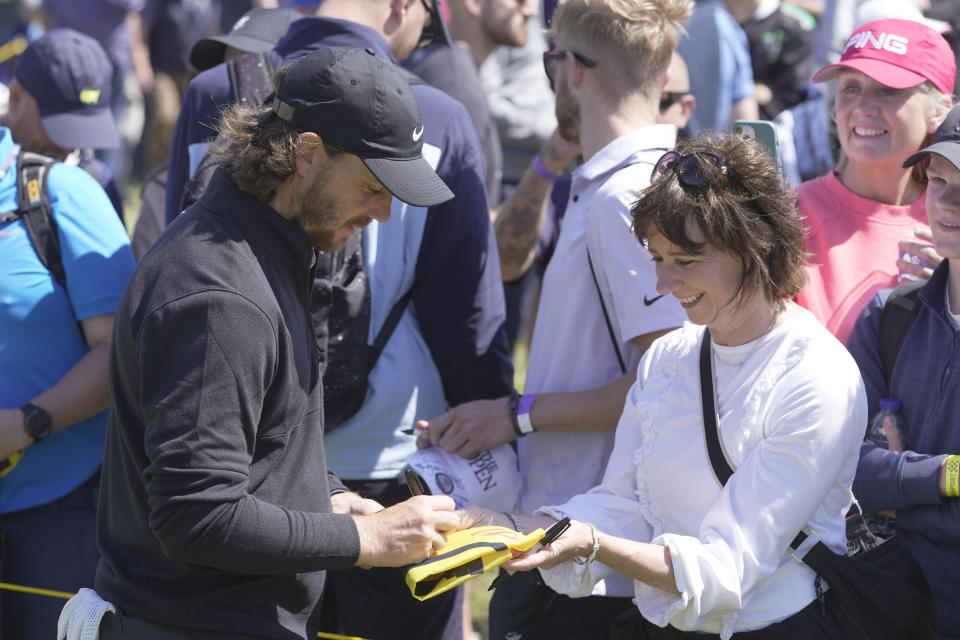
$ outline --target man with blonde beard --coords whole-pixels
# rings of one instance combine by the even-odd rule
[[[479,67],[499,45],[522,47],[527,43],[527,20],[538,15],[537,1],[533,0],[451,0],[450,5],[451,20],[449,26],[451,36],[456,42],[469,48]]]
[[[557,92],[556,113],[562,137],[579,142],[585,162],[575,171],[557,247],[544,278],[523,396],[464,404],[425,424],[421,439],[467,457],[485,448],[517,439],[520,470],[524,481],[519,509],[526,514],[541,506],[559,504],[597,484],[602,476],[626,394],[640,358],[655,338],[680,325],[685,317],[679,303],[656,293],[654,268],[648,253],[631,237],[629,208],[649,182],[654,163],[675,143],[676,127],[657,124],[661,92],[676,42],[693,6],[688,0],[566,0],[553,15],[552,36],[557,48],[544,54],[545,69]],[[491,638],[608,638],[611,618],[631,607],[632,580],[611,571],[590,597],[573,599],[554,593],[535,575],[516,575],[497,589],[490,606]],[[532,207],[502,212],[496,223],[501,262],[514,264],[519,272],[530,266],[542,211]],[[546,169],[542,166],[531,169],[543,178]]]

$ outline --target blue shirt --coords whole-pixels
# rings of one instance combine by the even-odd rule
[[[20,219],[0,225],[0,349],[0,369],[5,377],[0,389],[0,408],[18,408],[59,381],[88,351],[76,321],[113,312],[135,263],[126,232],[104,191],[91,176],[79,168],[57,163],[50,170],[47,188],[53,216],[58,226],[62,257],[67,283],[67,292],[56,283],[51,273],[41,264]],[[56,432],[42,442],[28,447],[17,465],[0,480],[0,513],[12,512],[47,503],[69,493],[91,477],[99,467],[102,458],[106,411]],[[17,208],[15,167],[0,177],[0,212]],[[9,130],[0,127],[0,160],[12,152],[13,143]]]
[[[688,64],[691,91],[698,102],[687,128],[692,136],[703,129],[716,128],[725,130],[730,126],[731,104],[752,95],[754,91],[754,85],[749,48],[746,35],[721,3],[711,1],[697,3],[687,29],[687,37],[678,44],[678,51]]]
[[[422,237],[415,257],[412,304],[416,325],[442,381],[442,390],[448,404],[454,405],[473,400],[506,396],[512,386],[512,368],[504,325],[505,314],[498,256],[487,204],[480,147],[470,118],[464,106],[433,87],[416,83],[411,86],[419,102],[424,128],[424,143],[442,151],[436,171],[456,196],[454,200],[429,208],[422,223]],[[166,208],[168,223],[178,212],[177,204],[184,186],[206,149],[221,105],[234,100],[225,64],[200,73],[188,86],[174,134],[169,163]],[[348,21],[317,17],[305,17],[295,21],[270,55],[275,69],[295,61],[312,50],[326,46],[370,47],[379,55],[396,62],[383,37],[371,28]],[[388,310],[393,300],[377,300],[384,288],[377,283],[375,273],[369,273],[374,307],[382,303]],[[399,216],[385,225],[383,233],[411,233]],[[382,428],[400,432],[400,424],[377,424]],[[333,467],[343,478],[360,479]],[[403,295],[399,288],[390,294]],[[408,448],[412,439],[405,436]],[[422,414],[416,418],[436,417]],[[336,454],[331,447],[327,456]]]

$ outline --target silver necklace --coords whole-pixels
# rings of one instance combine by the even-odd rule
[[[753,345],[750,350],[744,358],[738,362],[731,362],[723,358],[715,348],[715,342],[711,340],[711,350],[716,359],[728,366],[735,367],[739,370],[743,368],[744,364],[752,357],[759,346],[761,339],[772,330],[783,308],[781,301],[778,301],[775,306],[772,317],[770,322],[763,332],[753,341]]]

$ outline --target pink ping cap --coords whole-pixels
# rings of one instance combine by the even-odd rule
[[[928,80],[941,92],[948,95],[953,93],[956,69],[954,55],[947,41],[938,33],[929,27],[913,20],[895,19],[886,19],[865,23],[853,33],[844,48],[840,61],[822,68],[813,77],[813,82],[821,82],[833,79],[841,68],[848,68],[860,71],[877,82],[892,88],[902,89],[916,86]]]

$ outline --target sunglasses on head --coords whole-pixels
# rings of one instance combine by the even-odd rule
[[[659,111],[662,112],[664,111],[674,104],[680,101],[689,92],[662,92],[661,95],[659,105]]]
[[[717,176],[727,174],[727,165],[725,160],[718,155],[708,152],[703,152],[687,155],[683,155],[676,151],[669,151],[660,158],[653,170],[653,180],[672,171],[676,174],[679,181],[684,185],[692,187],[701,187]]]
[[[568,52],[582,64],[588,68],[596,67],[597,63],[578,53],[570,50],[552,50],[543,52],[543,61],[545,72],[550,82],[552,88],[554,84],[557,66],[561,60],[565,59]]]

